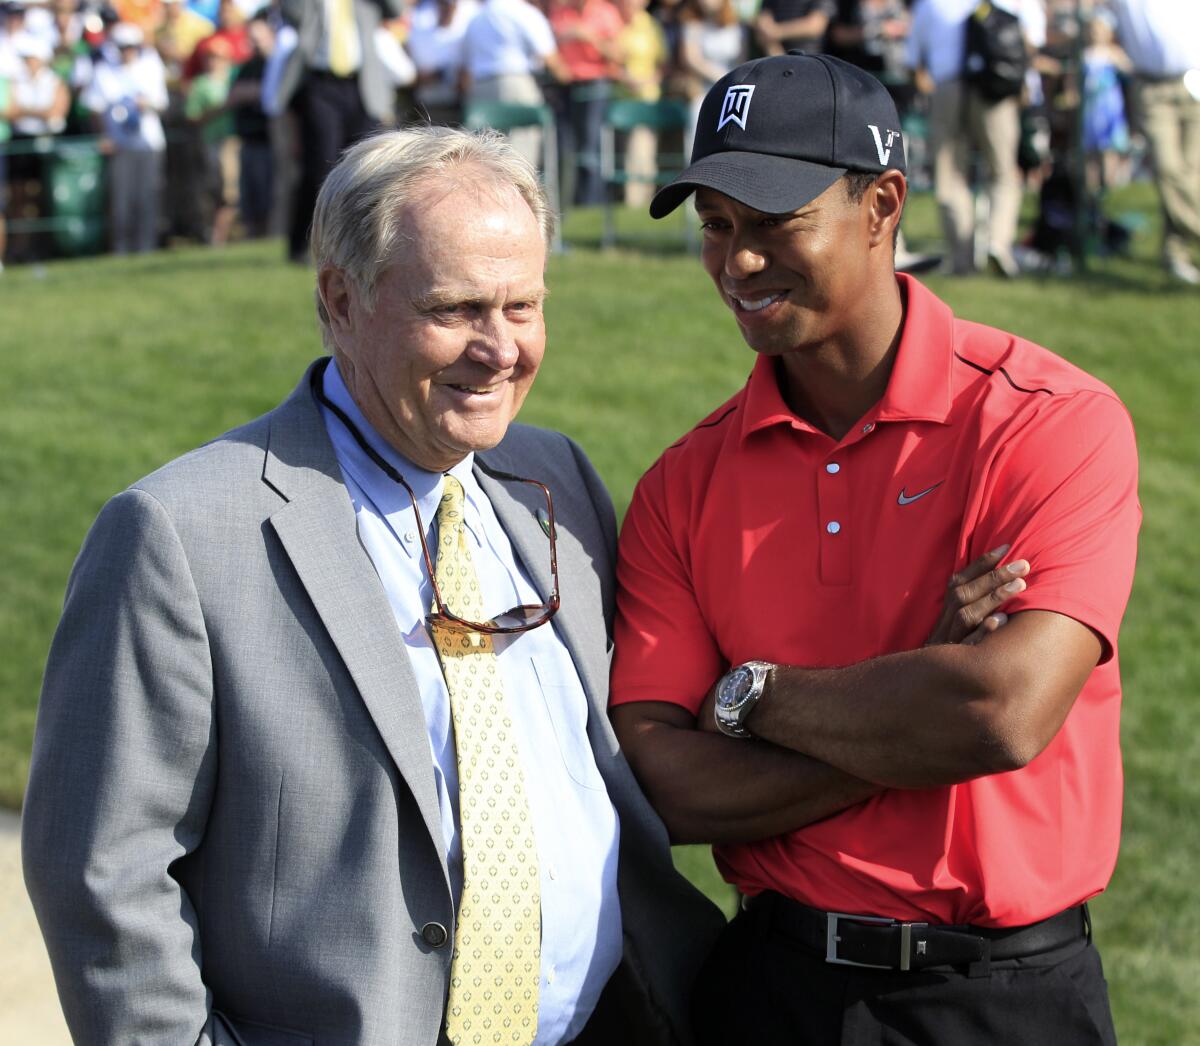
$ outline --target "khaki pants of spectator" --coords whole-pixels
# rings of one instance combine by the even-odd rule
[[[626,205],[633,207],[647,207],[655,191],[655,179],[657,175],[657,132],[649,127],[639,126],[631,129],[627,141],[625,159],[625,171],[630,180],[626,182],[624,194]]]
[[[1150,146],[1156,183],[1161,199],[1164,221],[1163,255],[1166,261],[1190,261],[1190,248],[1200,244],[1200,101],[1193,98],[1184,85],[1182,78],[1160,81],[1138,78],[1136,82],[1135,99],[1141,128]]]
[[[529,74],[506,74],[475,81],[470,86],[469,101],[488,101],[539,106],[544,103],[543,95],[533,76]],[[541,130],[537,126],[513,129],[508,135],[513,148],[538,170],[542,169]]]
[[[1016,234],[1022,194],[1021,176],[1017,160],[1020,131],[1020,110],[1018,97],[989,103],[970,90],[962,80],[954,80],[938,85],[933,93],[930,117],[930,134],[933,157],[935,192],[953,272],[969,272],[974,266],[973,237],[975,222],[974,202],[969,181],[969,164],[973,148],[982,153],[988,172],[989,250],[1002,255],[1010,255]]]

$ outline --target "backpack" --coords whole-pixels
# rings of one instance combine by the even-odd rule
[[[964,74],[966,81],[988,101],[995,102],[1020,94],[1023,87],[1028,60],[1023,33],[1017,16],[987,0],[980,0],[966,21]]]

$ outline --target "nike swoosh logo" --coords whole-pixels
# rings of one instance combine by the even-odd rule
[[[902,506],[908,505],[918,500],[939,487],[944,481],[939,482],[911,496],[906,495],[904,487],[898,495],[897,503]]]

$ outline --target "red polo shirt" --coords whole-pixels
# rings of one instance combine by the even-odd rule
[[[939,615],[945,583],[953,572],[1000,543],[1031,564],[1028,587],[1005,610],[1051,610],[1079,620],[1101,636],[1104,651],[1057,736],[1022,770],[932,789],[893,789],[801,830],[749,844],[714,848],[722,874],[746,894],[772,889],[818,908],[915,920],[999,926],[1031,923],[1093,896],[1105,888],[1117,856],[1122,800],[1117,637],[1132,580],[1140,515],[1133,430],[1126,409],[1108,387],[1044,349],[1007,333],[961,320],[919,282],[899,276],[906,304],[903,333],[886,394],[840,442],[793,415],[780,396],[772,357],[759,356],[746,387],[665,452],[639,483],[622,529],[612,702],[668,701],[694,711],[726,667],[751,659],[829,668],[923,645]]]

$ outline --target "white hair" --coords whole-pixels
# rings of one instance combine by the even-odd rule
[[[311,231],[311,250],[318,272],[327,265],[338,268],[354,285],[368,310],[373,308],[376,283],[395,255],[403,209],[424,191],[454,171],[472,169],[502,187],[512,187],[529,206],[549,247],[557,221],[533,167],[513,149],[504,136],[492,130],[473,132],[442,126],[419,125],[369,136],[347,150],[325,180],[317,198]],[[333,347],[328,316],[317,293],[317,310],[326,347]]]

